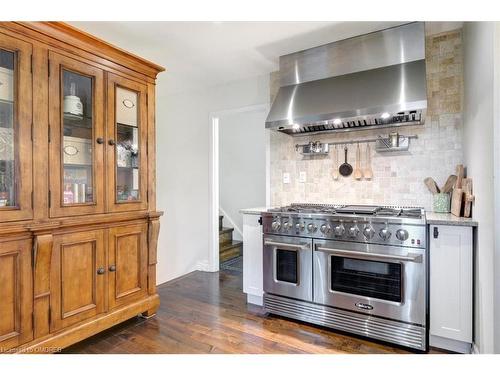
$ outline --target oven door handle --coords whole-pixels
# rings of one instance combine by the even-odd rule
[[[395,261],[400,261],[420,263],[422,262],[422,255],[418,254],[409,253],[406,255],[390,255],[384,254],[370,253],[355,251],[344,250],[334,249],[320,246],[316,246],[317,251],[325,252],[336,255],[344,256],[352,258],[365,259]]]
[[[293,244],[281,242],[278,242],[266,240],[264,241],[264,245],[269,246],[273,246],[285,248],[290,248],[300,250],[309,248],[309,244],[303,244],[305,243],[299,244]]]

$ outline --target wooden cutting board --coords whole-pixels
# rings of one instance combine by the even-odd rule
[[[461,164],[456,166],[456,175],[457,177],[455,187],[454,186],[451,202],[451,213],[455,216],[459,217],[461,216],[463,196],[462,182],[464,175],[464,168]]]
[[[471,217],[471,214],[472,204],[474,200],[474,196],[472,193],[472,179],[470,178],[465,178],[462,183],[463,187],[464,194],[463,199],[464,213],[464,217]]]

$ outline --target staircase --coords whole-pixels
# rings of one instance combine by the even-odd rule
[[[243,245],[242,241],[233,240],[233,234],[234,228],[223,228],[223,217],[221,214],[219,217],[219,261],[220,263],[228,261],[228,260],[242,256],[242,251]]]

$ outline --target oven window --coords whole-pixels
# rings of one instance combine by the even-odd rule
[[[276,280],[281,281],[297,284],[298,282],[298,276],[297,272],[298,268],[298,263],[297,252],[288,250],[276,249]]]
[[[392,263],[355,259],[335,256],[331,256],[331,290],[391,301],[398,302],[402,302],[402,265],[397,263]]]

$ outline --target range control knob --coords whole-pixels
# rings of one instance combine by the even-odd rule
[[[369,225],[368,225],[364,227],[363,231],[363,235],[364,235],[366,239],[372,239],[375,233],[374,229]]]
[[[402,241],[406,241],[408,239],[409,235],[407,231],[403,229],[400,229],[396,231],[396,236],[398,240]]]
[[[381,229],[379,233],[380,237],[384,240],[388,240],[391,236],[392,233],[391,233],[387,227]]]
[[[297,231],[304,231],[305,226],[304,225],[303,223],[297,223],[295,226]]]
[[[283,229],[286,231],[288,231],[293,225],[287,221],[283,224]]]
[[[344,234],[345,230],[345,228],[343,224],[342,223],[334,227],[334,232],[336,236],[342,236]]]
[[[323,224],[322,226],[321,224],[320,230],[323,234],[327,234],[331,232],[331,226],[328,224]]]
[[[276,231],[280,229],[281,227],[281,223],[278,221],[273,221],[271,225],[272,229],[272,230]]]
[[[317,226],[312,223],[308,224],[307,227],[308,231],[312,233],[316,231],[317,230]]]
[[[359,233],[359,229],[357,225],[355,225],[349,228],[349,236],[352,238],[356,238]]]

